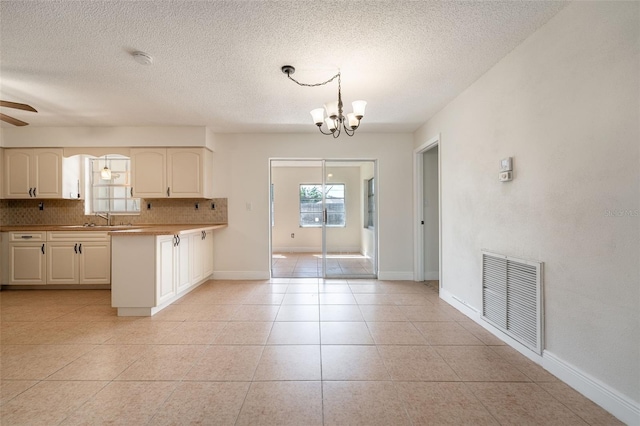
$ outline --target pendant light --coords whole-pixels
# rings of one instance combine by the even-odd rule
[[[111,171],[108,167],[107,165],[107,161],[108,157],[105,156],[105,165],[103,169],[101,171],[101,179],[106,180],[111,180],[112,178]]]

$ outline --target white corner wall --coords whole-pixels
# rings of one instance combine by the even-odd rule
[[[572,384],[631,425],[640,423],[640,144],[640,66],[639,54],[640,4],[636,2],[577,2],[570,4],[417,131],[413,140],[416,147],[440,132],[441,136],[443,279],[444,291],[481,312],[481,249],[544,262],[545,350],[543,365],[562,375]],[[510,156],[514,157],[515,180],[506,184],[498,181],[498,160]]]
[[[216,257],[214,261],[214,277],[222,279],[268,278],[270,265],[269,252],[269,159],[295,158],[300,159],[378,159],[379,233],[379,278],[413,280],[412,189],[412,160],[413,140],[411,134],[370,134],[362,133],[350,138],[344,136],[337,139],[317,134],[217,134],[214,164],[214,196],[228,198],[229,227],[218,231],[214,240]]]

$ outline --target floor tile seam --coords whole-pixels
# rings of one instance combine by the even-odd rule
[[[57,424],[59,425],[63,424],[69,417],[86,405],[99,393],[111,383],[111,381],[105,381],[104,380],[104,385],[97,390],[91,395],[86,397],[86,399],[78,406],[74,409],[66,413],[65,417]],[[93,381],[96,382],[103,382],[103,381]]]
[[[3,403],[0,407],[5,406],[11,401],[13,400],[24,393],[33,388],[42,382],[44,381],[42,380],[34,380],[14,379],[8,380],[4,379],[0,379],[0,386],[2,382],[11,381],[35,381],[32,385],[18,393],[8,400]]]
[[[464,388],[473,395],[474,398],[484,409],[496,422],[498,424],[502,424],[498,418],[494,414],[490,409],[489,407],[484,404],[472,389],[468,386],[467,386],[466,382],[462,382]]]

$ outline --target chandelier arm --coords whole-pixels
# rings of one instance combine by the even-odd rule
[[[355,129],[351,129],[351,133],[349,133],[349,130],[347,126],[345,124],[344,126],[344,130],[347,135],[351,137],[355,134]]]
[[[323,134],[326,135],[331,135],[334,133],[330,132],[325,132],[323,131],[321,126],[318,126],[319,131]]]

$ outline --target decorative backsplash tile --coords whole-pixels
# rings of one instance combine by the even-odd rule
[[[192,199],[163,199],[141,200],[141,211],[139,215],[115,215],[112,219],[112,224],[131,224],[135,225],[152,224],[183,224],[224,223],[228,222],[226,198],[218,198],[210,200]],[[28,199],[24,200],[0,200],[0,226],[25,225],[81,225],[87,223],[94,223],[98,225],[106,224],[106,220],[94,215],[84,215],[84,200],[39,200]],[[39,209],[39,203],[43,203],[43,210]],[[147,203],[151,203],[151,209],[147,209]],[[194,207],[197,202],[200,208]],[[213,203],[216,209],[211,209]]]

